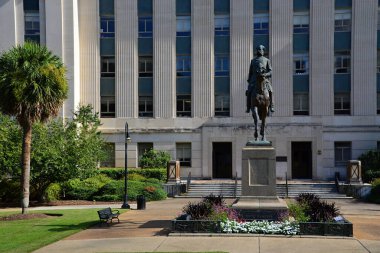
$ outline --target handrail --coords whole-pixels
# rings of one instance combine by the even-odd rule
[[[287,172],[285,172],[286,186],[286,198],[288,198],[289,192],[288,185],[288,181]]]
[[[188,192],[191,182],[191,172],[189,172],[187,179],[186,188],[186,192]]]
[[[234,194],[235,199],[237,195],[237,172],[235,172],[235,179]]]
[[[335,173],[335,186],[338,193],[339,193],[339,181],[340,183],[339,178],[339,173]]]

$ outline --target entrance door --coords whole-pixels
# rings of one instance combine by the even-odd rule
[[[213,178],[227,178],[231,179],[232,177],[232,143],[230,142],[214,142],[213,145]]]
[[[292,178],[295,179],[311,179],[312,177],[312,153],[311,142],[292,142],[291,144],[292,162]]]

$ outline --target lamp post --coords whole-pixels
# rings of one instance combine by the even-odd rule
[[[126,121],[125,126],[125,160],[124,181],[124,201],[122,206],[121,207],[121,208],[126,209],[130,209],[130,205],[128,203],[127,184],[128,180],[127,175],[128,177],[127,159],[127,151],[128,143],[132,142],[131,141],[131,139],[129,135],[128,123]]]

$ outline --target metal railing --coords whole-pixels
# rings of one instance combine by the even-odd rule
[[[234,196],[236,199],[237,193],[237,172],[235,172],[235,179],[234,192]]]
[[[287,172],[285,172],[286,186],[286,198],[288,198],[289,194],[288,181]]]
[[[191,182],[191,173],[190,171],[187,178],[186,187],[186,193],[187,191],[188,193],[189,189]]]

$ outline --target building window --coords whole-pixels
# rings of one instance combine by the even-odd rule
[[[377,14],[377,30],[380,30],[380,9],[378,9]]]
[[[309,74],[309,55],[307,54],[295,54],[293,57],[293,74],[296,75],[305,75]]]
[[[296,33],[309,33],[309,13],[294,13],[293,20],[293,32]]]
[[[101,161],[100,163],[100,167],[107,167],[114,168],[115,166],[115,143],[106,143],[105,146],[106,154],[107,152],[105,160]]]
[[[294,106],[293,113],[295,115],[309,115],[309,94],[306,92],[295,92],[293,95],[293,108]]]
[[[215,76],[229,76],[229,56],[227,55],[215,55]]]
[[[149,17],[139,17],[138,20],[138,26],[139,38],[152,38],[153,34],[153,28],[152,21],[152,17],[148,16]]]
[[[114,38],[115,36],[115,24],[114,17],[106,16],[101,16],[100,19],[100,37],[103,38]]]
[[[191,95],[177,95],[176,105],[177,107],[177,117],[191,117]]]
[[[380,50],[377,50],[377,73],[380,73]]]
[[[139,96],[139,117],[153,117],[153,96]]]
[[[346,166],[348,161],[351,160],[351,142],[336,142],[334,143],[335,157],[335,166]]]
[[[380,114],[380,91],[377,91],[377,114]]]
[[[215,18],[215,36],[229,36],[230,26],[230,20],[228,15],[216,15]]]
[[[215,116],[229,117],[230,113],[230,96],[228,95],[215,95]]]
[[[191,76],[191,56],[189,55],[177,55],[176,60],[176,68],[177,76]]]
[[[257,35],[265,35],[269,34],[269,14],[267,13],[260,13],[256,14],[255,12],[254,17],[254,34]]]
[[[115,77],[115,57],[113,56],[101,56],[101,77]]]
[[[337,32],[346,31],[350,31],[351,29],[351,10],[336,10],[335,13],[335,31]]]
[[[351,66],[350,59],[350,51],[336,51],[335,54],[335,73],[350,73],[350,64]]]
[[[101,117],[104,118],[114,118],[115,116],[115,97],[113,96],[101,96]]]
[[[24,13],[25,31],[25,35],[24,39],[26,40],[33,41],[39,43],[40,41],[40,17],[38,12],[26,12]]]
[[[153,75],[153,57],[151,56],[139,56],[139,77],[152,77]]]
[[[141,158],[144,153],[152,149],[153,149],[153,143],[144,142],[142,143],[137,143],[138,152],[137,156],[138,154],[138,164],[139,168],[141,166],[140,163]]]
[[[337,115],[350,115],[350,93],[348,92],[343,93],[343,92],[341,93],[334,93],[334,114]]]
[[[180,161],[180,166],[189,167],[191,167],[191,143],[176,143],[176,160],[179,161]]]
[[[176,29],[176,36],[181,37],[190,37],[191,35],[191,17],[189,16],[177,16]]]
[[[377,151],[380,151],[380,141],[377,141]]]

